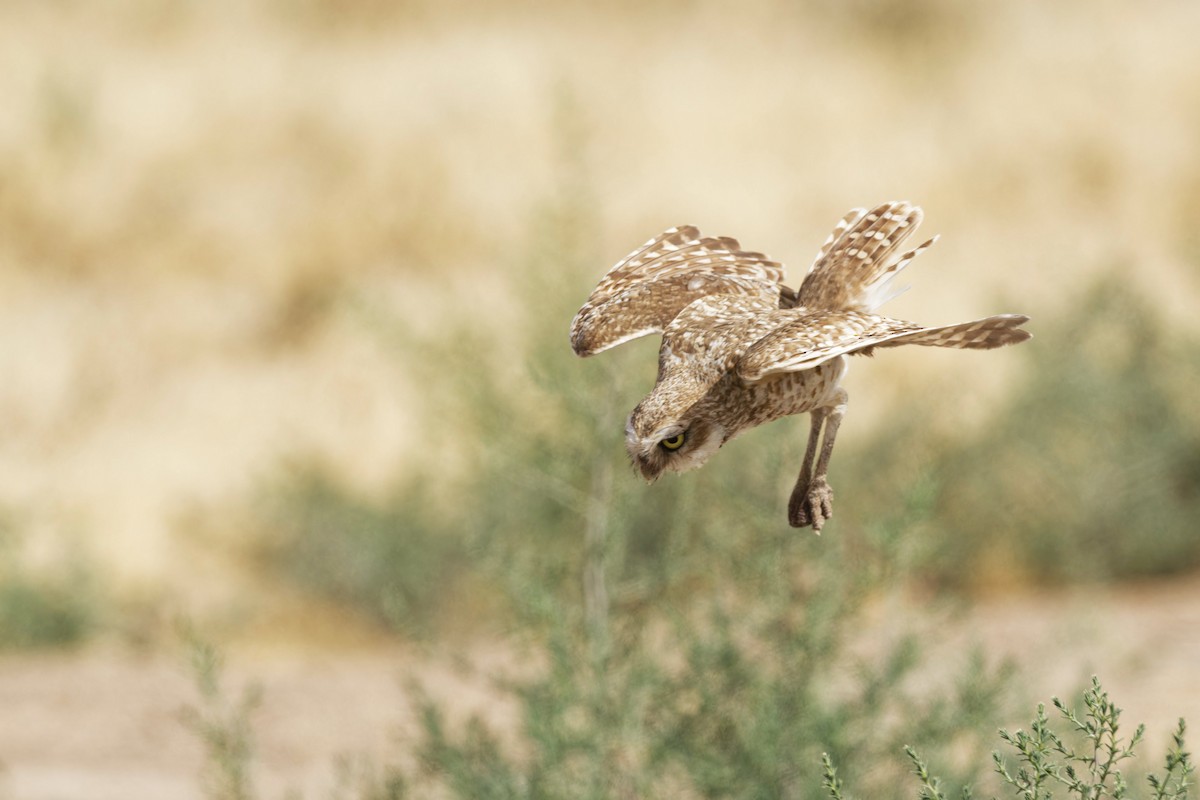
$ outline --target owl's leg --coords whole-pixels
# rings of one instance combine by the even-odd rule
[[[820,434],[828,412],[828,408],[818,408],[810,411],[810,431],[803,463],[794,488],[789,500],[788,511],[789,524],[794,527],[806,527],[812,523],[805,501],[812,476],[812,470],[820,439]]]
[[[789,523],[795,527],[804,527],[811,524],[817,534],[832,515],[832,504],[833,494],[826,477],[828,466],[838,429],[843,418],[848,400],[846,392],[839,388],[832,398],[831,404],[811,412],[812,425],[804,463],[789,502]],[[818,435],[823,427],[824,432],[821,438],[820,455],[816,455]],[[812,461],[816,458],[815,471]]]

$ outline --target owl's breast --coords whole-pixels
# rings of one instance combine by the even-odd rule
[[[730,374],[714,387],[711,395],[712,405],[726,430],[726,440],[754,427],[786,416],[808,412],[828,404],[848,368],[847,359],[842,355],[814,368],[797,372],[775,373],[755,382],[744,382]]]

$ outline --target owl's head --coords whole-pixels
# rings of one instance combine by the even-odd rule
[[[633,465],[648,482],[653,482],[665,471],[682,472],[702,466],[723,443],[725,431],[722,426],[707,419],[685,414],[681,417],[664,413],[661,407],[643,402],[631,414],[626,426],[626,447]]]

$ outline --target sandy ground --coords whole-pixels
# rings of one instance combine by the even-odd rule
[[[17,654],[0,658],[0,797],[27,800],[173,798],[201,797],[202,746],[180,721],[182,709],[197,702],[198,697],[181,659],[100,646],[79,653]],[[514,708],[489,688],[487,677],[503,660],[495,647],[479,647],[465,656],[478,666],[471,672],[434,662],[406,646],[394,645],[315,652],[300,645],[232,648],[226,682],[233,697],[247,685],[260,684],[265,694],[254,718],[258,746],[254,779],[263,797],[278,797],[295,790],[305,797],[325,797],[336,785],[336,761],[347,756],[366,755],[381,764],[402,756],[416,724],[404,688],[408,677],[418,677],[435,696],[445,698],[465,713],[479,712],[501,726],[514,720]],[[985,602],[956,624],[949,641],[979,637],[994,657],[1013,657],[1025,670],[1019,691],[1028,706],[1056,695],[1067,697],[1093,673],[1099,674],[1130,724],[1147,722],[1147,752],[1158,754],[1179,715],[1200,721],[1200,577],[1119,589],[1043,594]]]
[[[29,798],[198,798],[203,796],[204,745],[184,721],[189,709],[204,709],[184,659],[99,646],[80,653],[24,654],[0,658],[0,798]],[[306,797],[325,797],[338,786],[338,760],[366,758],[378,766],[402,759],[416,724],[405,686],[415,677],[431,695],[447,701],[464,716],[477,713],[493,724],[511,725],[513,706],[490,690],[486,674],[495,670],[495,650],[465,654],[473,667],[433,663],[396,644],[346,653],[313,651],[300,645],[250,653],[235,648],[223,681],[226,711],[255,686],[262,691],[261,702],[252,713],[256,742],[253,780],[262,797],[280,797],[299,790]]]

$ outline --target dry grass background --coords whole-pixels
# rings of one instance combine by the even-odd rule
[[[689,221],[782,259],[797,276],[833,222],[849,207],[904,197],[922,204],[941,243],[913,270],[914,290],[888,307],[894,315],[939,322],[1010,309],[1048,319],[1067,309],[1092,277],[1117,269],[1159,304],[1172,325],[1192,327],[1200,291],[1200,6],[1180,1],[961,4],[950,0],[759,0],[735,5],[699,0],[573,4],[327,0],[111,0],[9,0],[0,6],[0,510],[27,535],[20,558],[30,571],[80,551],[96,561],[119,594],[178,611],[196,599],[243,590],[233,566],[199,556],[188,531],[196,512],[232,507],[284,458],[315,457],[367,492],[413,466],[454,460],[427,450],[431,430],[453,425],[424,404],[422,387],[361,308],[385,309],[432,329],[446,315],[469,313],[503,332],[510,269],[531,235],[531,221],[571,170],[584,176],[608,263],[663,227]],[[855,415],[877,421],[887,401],[877,387],[935,379],[944,363],[919,352],[873,363],[871,383],[858,383]],[[954,367],[999,393],[1006,373],[985,359],[964,359]]]
[[[376,296],[397,313],[430,317],[466,309],[490,319],[535,210],[554,190],[564,162],[584,164],[609,260],[664,226],[690,220],[802,267],[832,221],[849,206],[902,196],[921,202],[942,241],[914,272],[915,287],[892,312],[937,322],[1008,307],[1043,316],[1069,305],[1088,276],[1118,267],[1184,325],[1195,307],[1200,246],[1200,61],[1193,41],[1200,10],[1187,3],[1019,2],[984,7],[948,2],[800,2],[541,4],[134,0],[97,4],[61,0],[0,5],[0,405],[0,503],[30,529],[82,543],[130,582],[174,580],[182,557],[171,533],[189,507],[222,502],[285,453],[318,453],[368,487],[419,456],[421,387],[345,307],[347,296]],[[918,353],[890,371],[932,370]]]

